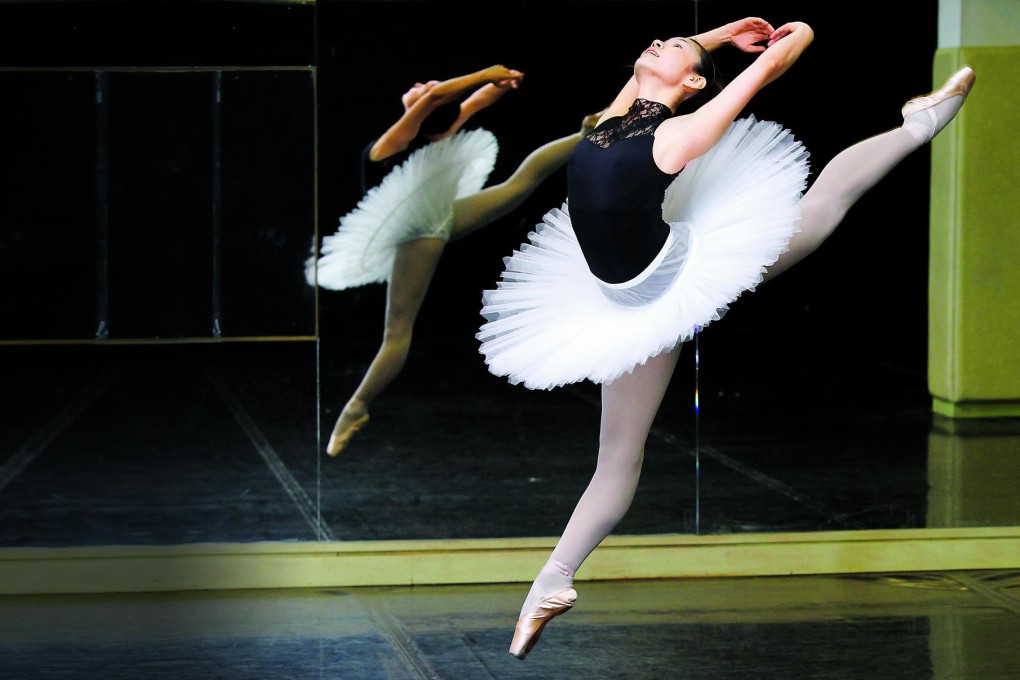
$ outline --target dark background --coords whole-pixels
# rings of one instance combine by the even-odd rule
[[[747,113],[782,122],[811,150],[813,178],[828,159],[852,142],[900,124],[899,108],[908,97],[930,90],[938,3],[864,2],[841,6],[807,1],[598,2],[541,0],[491,4],[427,1],[406,2],[322,0],[316,3],[238,2],[0,2],[0,77],[7,95],[1,112],[4,200],[0,202],[0,280],[5,291],[0,336],[16,340],[93,338],[96,318],[97,113],[95,73],[107,69],[111,92],[125,94],[109,102],[110,307],[112,337],[185,337],[209,335],[209,246],[211,71],[145,74],[134,68],[225,68],[223,120],[223,233],[221,273],[226,334],[279,335],[314,332],[314,299],[301,270],[317,213],[320,238],[358,201],[357,164],[361,147],[400,114],[400,94],[416,80],[451,77],[499,62],[526,72],[526,84],[472,121],[495,132],[502,148],[491,181],[502,179],[536,145],[576,130],[582,117],[607,105],[629,74],[633,59],[652,38],[691,34],[752,14],[775,24],[802,19],[813,26],[817,40],[790,72],[759,95]],[[837,233],[799,267],[735,303],[725,321],[706,328],[701,341],[751,352],[763,333],[787,338],[794,361],[798,347],[817,347],[922,373],[926,362],[929,153],[925,150],[909,158],[853,209]],[[480,291],[495,284],[503,261],[547,210],[563,202],[566,176],[557,174],[512,216],[449,246],[418,321],[417,343],[470,340],[477,328]],[[341,350],[371,355],[381,332],[384,286],[319,294],[319,332]],[[724,73],[733,74],[750,57],[727,49],[716,54]],[[314,67],[315,93],[310,90],[308,67]]]
[[[314,93],[315,5],[217,2],[35,2],[0,4],[0,79],[7,94],[0,115],[4,159],[0,208],[0,279],[4,290],[2,338],[17,340],[84,340],[102,336],[117,340],[313,335],[314,294],[305,283],[301,266],[314,238],[315,97]]]

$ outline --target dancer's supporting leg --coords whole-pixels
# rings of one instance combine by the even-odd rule
[[[400,372],[408,356],[414,322],[420,309],[445,245],[441,239],[417,239],[398,245],[395,255],[392,274],[387,290],[386,313],[382,344],[358,387],[343,409],[335,425],[327,447],[328,456],[336,456],[346,446],[355,432],[367,423],[369,405],[392,381]]]
[[[934,138],[955,116],[962,106],[974,80],[973,70],[966,67],[953,75],[943,87],[929,95],[913,99],[904,106],[905,117],[903,125],[860,142],[839,153],[824,168],[800,202],[801,216],[800,231],[792,237],[789,249],[768,270],[763,279],[769,280],[813,252],[835,229],[855,202],[883,178],[906,157]]]
[[[645,443],[682,349],[679,345],[672,350],[656,356],[613,381],[602,386],[602,409],[598,458],[596,470],[549,559],[534,582],[522,608],[517,630],[510,652],[522,659],[527,654],[548,619],[565,610],[551,612],[541,601],[572,587],[574,575],[584,561],[626,514],[636,491],[643,460]],[[535,623],[536,610],[546,618]]]

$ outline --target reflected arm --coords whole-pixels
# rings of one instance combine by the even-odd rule
[[[466,115],[463,109],[448,134],[455,132],[471,115],[494,102],[508,89],[517,86],[523,77],[522,72],[499,65],[494,65],[484,69],[438,83],[407,108],[402,115],[373,145],[370,155],[371,160],[376,161],[389,157],[406,149],[417,136],[422,123],[432,111],[442,105],[455,101],[469,91],[478,90],[479,99],[471,105],[475,109]],[[488,85],[504,90],[497,96],[493,96],[491,91],[479,95]]]

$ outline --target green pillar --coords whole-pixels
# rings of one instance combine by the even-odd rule
[[[951,418],[987,418],[1020,417],[1020,0],[941,0],[939,11],[939,44],[933,64],[933,82],[939,84],[962,65],[971,65],[976,73],[976,84],[958,117],[932,142],[930,225],[928,382],[935,413]]]

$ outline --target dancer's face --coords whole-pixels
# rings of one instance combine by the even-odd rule
[[[654,40],[651,44],[640,56],[635,65],[635,73],[639,78],[652,74],[665,84],[678,87],[697,75],[694,68],[701,58],[700,51],[695,44],[686,38],[676,37],[666,40]]]

